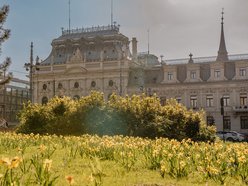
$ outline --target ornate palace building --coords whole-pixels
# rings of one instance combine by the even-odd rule
[[[130,43],[128,38],[119,32],[119,26],[114,25],[103,27],[97,27],[68,30],[63,30],[61,36],[52,41],[52,51],[46,60],[42,61],[39,67],[39,71],[35,71],[33,75],[33,98],[34,102],[45,103],[51,98],[55,96],[69,96],[76,99],[82,96],[88,95],[90,91],[95,90],[104,92],[107,99],[110,94],[115,92],[121,95],[132,94],[140,94],[144,92],[148,95],[157,94],[160,98],[163,105],[168,98],[174,98],[188,108],[196,110],[204,109],[206,112],[206,120],[209,125],[216,125],[218,130],[233,130],[243,132],[248,132],[248,103],[247,99],[248,91],[248,55],[228,55],[225,43],[223,23],[223,18],[222,16],[221,29],[221,37],[218,55],[214,57],[193,58],[191,53],[188,59],[170,60],[159,61],[157,56],[147,53],[137,53],[137,42],[136,38],[132,38],[132,53],[129,48]],[[224,112],[221,113],[221,97],[223,101]]]

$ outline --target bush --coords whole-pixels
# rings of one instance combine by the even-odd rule
[[[174,100],[169,100],[165,106],[161,106],[160,101],[156,96],[148,97],[143,94],[139,96],[137,95],[122,97],[113,94],[108,101],[104,101],[104,95],[99,92],[92,92],[89,96],[83,97],[78,100],[73,100],[67,97],[61,98],[56,97],[50,100],[46,105],[28,104],[19,115],[21,125],[18,128],[17,132],[26,133],[31,133],[29,132],[44,134],[42,133],[72,135],[88,134],[107,135],[126,135],[152,138],[159,137],[164,137],[172,139],[182,140],[186,138],[190,138],[195,141],[199,140],[208,141],[206,140],[214,141],[215,132],[214,128],[207,127],[203,119],[203,112],[193,112],[192,110],[188,110],[183,106]]]

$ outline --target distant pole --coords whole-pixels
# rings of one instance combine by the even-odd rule
[[[31,42],[31,46],[29,47],[31,47],[30,56],[30,99],[32,104],[33,102],[33,42]]]
[[[69,32],[70,34],[71,26],[71,18],[70,11],[71,13],[70,6],[70,0],[69,1]]]
[[[119,95],[122,96],[122,65],[121,67],[122,60],[120,60],[120,86]]]
[[[111,0],[111,26],[113,26],[113,0]]]
[[[149,47],[150,43],[150,38],[149,33],[150,33],[149,29],[147,30],[148,34],[148,56],[150,52],[150,45]]]

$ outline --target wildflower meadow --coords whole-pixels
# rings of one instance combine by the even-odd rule
[[[194,142],[190,140],[182,140],[181,142],[174,140],[169,140],[164,138],[150,139],[141,138],[137,137],[109,136],[84,135],[79,137],[71,136],[43,135],[7,133],[0,133],[0,185],[84,185],[88,186],[109,185],[125,186],[130,185],[198,185],[248,185],[248,143],[225,143],[217,140],[215,143],[201,142]]]

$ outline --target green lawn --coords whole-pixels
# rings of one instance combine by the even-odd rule
[[[142,186],[179,185],[183,186],[200,185],[221,185],[221,183],[228,185],[246,185],[245,181],[248,181],[248,143],[228,143],[218,142],[214,144],[200,143],[196,143],[189,141],[185,141],[181,143],[173,140],[161,139],[153,140],[137,138],[116,136],[114,137],[102,137],[92,136],[72,137],[28,135],[18,135],[14,133],[0,133],[0,185],[9,185],[14,182],[17,185],[57,185],[61,186],[68,185],[71,177],[71,185],[80,185],[133,186]]]

